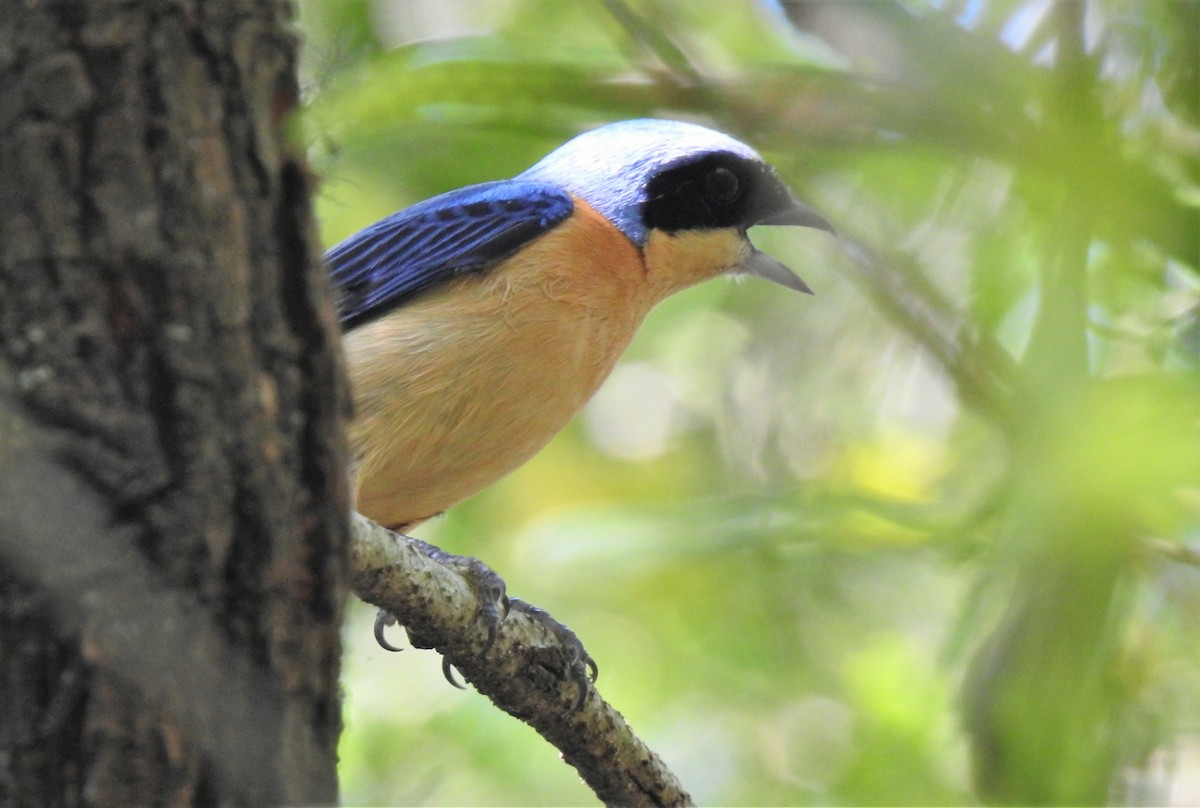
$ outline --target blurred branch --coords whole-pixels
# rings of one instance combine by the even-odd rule
[[[963,26],[950,9],[915,11],[915,5],[895,0],[851,4],[840,0],[783,0],[781,5],[796,28],[813,33],[848,59],[853,67],[852,79],[829,75],[815,110],[807,97],[790,104],[786,96],[755,88],[741,88],[741,106],[765,98],[763,123],[783,133],[817,131],[833,145],[894,148],[896,135],[911,145],[932,147],[947,155],[1027,167],[1039,182],[1069,188],[1076,197],[1088,200],[1097,237],[1118,242],[1134,238],[1147,241],[1191,268],[1200,256],[1200,235],[1195,208],[1182,200],[1174,181],[1162,171],[1162,143],[1132,153],[1118,136],[1092,140],[1083,160],[1063,162],[1063,155],[1085,152],[1049,138],[1044,116],[1048,109],[1071,114],[1082,106],[1088,118],[1075,121],[1073,132],[1102,131],[1094,85],[1085,97],[1071,97],[1079,76],[1096,75],[1095,57],[1086,51],[1084,20],[1089,4],[1073,1],[1053,7],[1030,33],[1024,52],[1015,52],[1002,40],[1002,30],[1014,14],[995,18],[992,28]],[[1180,19],[1182,69],[1189,79],[1196,75],[1194,22],[1200,16],[1195,3],[1167,4]],[[1042,99],[1039,94],[1048,71],[1034,61],[1052,43],[1067,50],[1069,64],[1053,73],[1068,85]],[[1198,107],[1194,85],[1183,80],[1190,110]],[[1186,165],[1197,166],[1194,156],[1181,152]],[[776,72],[776,81],[789,82],[786,70]]]
[[[623,0],[601,0],[606,10],[630,36],[635,43],[666,66],[670,72],[667,77],[676,82],[689,85],[701,84],[703,79],[699,71],[684,52],[663,32],[643,19]]]
[[[1103,476],[1092,476],[1084,496],[1071,472],[1083,468],[1090,436],[1141,432],[1151,416],[1129,418],[1134,399],[1091,382],[1088,349],[1088,267],[1092,248],[1103,232],[1089,176],[1120,152],[1099,104],[1099,68],[1086,46],[1085,17],[1089,7],[1074,0],[1057,0],[1048,13],[1054,25],[1054,65],[1047,75],[1043,122],[1036,128],[1044,147],[1038,162],[1055,160],[1057,171],[1038,166],[1051,181],[1036,192],[1044,220],[1031,228],[1039,251],[1033,263],[1037,284],[1037,309],[1017,379],[1012,428],[1012,495],[997,532],[997,549],[1015,572],[1012,595],[999,625],[979,647],[963,685],[964,719],[972,750],[976,785],[984,801],[1002,804],[1096,804],[1104,800],[1121,764],[1121,738],[1128,725],[1124,702],[1128,699],[1112,673],[1121,662],[1121,637],[1132,610],[1126,592],[1132,566],[1135,528],[1128,519],[1103,512],[1109,503],[1136,496],[1138,489],[1117,478],[1105,492]],[[1114,400],[1125,417],[1112,421],[1105,406]],[[1115,440],[1105,435],[1104,446],[1111,449]]]
[[[1200,552],[1183,543],[1157,538],[1147,540],[1147,546],[1150,551],[1170,561],[1200,568]]]
[[[1040,283],[1039,304],[1024,362],[1029,372],[1029,388],[1058,395],[1062,383],[1079,381],[1087,375],[1087,274],[1088,252],[1093,240],[1094,228],[1086,205],[1079,205],[1079,189],[1066,181],[1055,186],[1055,227],[1042,229],[1039,234],[1045,240],[1044,259],[1037,265]],[[1072,142],[1078,152],[1090,156],[1103,150],[1096,136],[1099,116],[1095,101],[1095,72],[1084,46],[1084,5],[1076,2],[1060,2],[1052,9],[1058,28],[1056,40],[1057,47],[1053,115],[1047,122],[1048,128]],[[1055,378],[1058,384],[1051,390],[1041,383],[1044,378]]]
[[[1001,424],[1007,423],[1009,385],[1015,365],[1008,353],[986,334],[967,334],[960,325],[969,321],[967,317],[954,311],[953,307],[914,265],[899,271],[891,266],[866,244],[844,235],[839,238],[844,253],[849,259],[854,279],[866,290],[879,308],[927,349],[954,382],[962,398]]]
[[[433,560],[418,548],[416,540],[386,529],[356,513],[353,518],[352,583],[355,593],[363,600],[391,612],[424,647],[433,647],[498,708],[526,723],[556,747],[602,801],[612,806],[690,806],[691,798],[658,756],[638,738],[623,717],[590,686],[582,705],[577,708],[578,684],[571,676],[572,661],[559,639],[544,625],[513,609],[502,622],[493,645],[483,654],[487,632],[479,618],[479,601],[469,581],[456,571]]]

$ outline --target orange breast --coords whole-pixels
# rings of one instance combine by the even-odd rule
[[[590,398],[617,360],[657,296],[648,283],[641,253],[587,204],[577,200],[573,217],[484,274],[461,278],[345,335],[355,409],[350,439],[356,460],[357,505],[361,513],[387,526],[406,527],[441,512],[512,471],[544,446]]]

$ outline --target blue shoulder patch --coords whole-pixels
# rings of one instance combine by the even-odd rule
[[[326,252],[343,328],[347,330],[377,317],[419,293],[465,273],[484,271],[518,251],[521,247],[569,217],[574,207],[570,193],[556,186],[540,182],[507,180],[474,185],[443,194],[401,210],[351,236]]]

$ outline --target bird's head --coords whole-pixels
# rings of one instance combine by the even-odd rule
[[[746,233],[754,225],[808,226],[835,232],[825,219],[795,198],[776,173],[752,148],[728,136],[695,124],[664,120],[642,119],[609,124],[575,137],[520,175],[519,179],[549,182],[564,187],[600,212],[643,252],[647,271],[663,295],[726,272],[755,275],[805,293],[812,290],[786,266],[754,248]]]

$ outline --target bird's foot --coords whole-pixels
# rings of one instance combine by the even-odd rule
[[[479,613],[487,629],[487,636],[481,654],[486,653],[494,645],[500,624],[509,612],[510,603],[506,593],[506,584],[500,576],[476,558],[451,554],[434,545],[405,535],[406,540],[416,549],[432,560],[459,573],[471,586],[475,593],[479,604]],[[385,635],[386,628],[398,624],[397,617],[384,609],[378,609],[374,625],[374,635],[378,644],[386,650],[396,652],[403,650],[388,641]],[[410,638],[417,647],[433,647],[413,638],[410,630]],[[451,679],[451,684],[461,687],[458,683]]]
[[[591,683],[598,677],[597,665],[573,631],[543,610],[517,598],[509,598],[506,593],[506,585],[501,577],[477,558],[451,554],[429,543],[406,536],[414,547],[436,562],[457,571],[473,588],[479,604],[479,614],[487,630],[487,635],[479,655],[484,655],[494,646],[502,623],[511,611],[520,611],[555,637],[567,654],[570,680],[577,686],[578,694],[572,710],[582,707]],[[385,629],[398,623],[396,616],[384,609],[378,609],[374,625],[374,635],[377,642],[385,650],[397,652],[403,650],[387,641]],[[450,684],[460,689],[465,689],[455,676],[448,658],[443,656],[443,674]],[[433,647],[432,643],[424,642],[409,630],[409,637],[415,647]]]
[[[577,711],[583,704],[588,694],[590,687],[598,678],[598,668],[596,663],[586,650],[576,634],[567,626],[553,618],[548,612],[518,598],[511,598],[509,601],[510,609],[524,614],[534,622],[540,625],[553,635],[568,655],[568,676],[577,689],[577,695],[571,709],[572,712]]]

